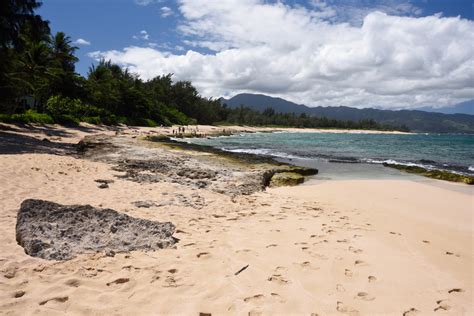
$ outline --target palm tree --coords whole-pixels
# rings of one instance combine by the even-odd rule
[[[61,32],[57,32],[56,35],[51,38],[50,43],[51,41],[52,56],[54,61],[60,65],[64,72],[74,73],[75,69],[74,65],[79,59],[73,54],[79,47],[71,46],[72,42],[70,37],[65,35],[65,33]]]

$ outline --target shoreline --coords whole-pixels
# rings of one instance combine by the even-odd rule
[[[432,180],[414,181],[409,179],[311,180],[300,186],[259,189],[259,165],[235,164],[210,152],[186,151],[139,139],[156,133],[156,129],[124,128],[117,130],[101,128],[12,128],[0,130],[0,177],[4,184],[0,189],[3,200],[0,209],[0,310],[15,315],[65,313],[76,315],[87,313],[110,314],[189,314],[210,313],[214,315],[248,314],[252,315],[295,314],[347,315],[432,313],[441,312],[446,315],[468,315],[473,313],[473,256],[472,199],[474,187],[458,184]],[[28,256],[15,240],[15,222],[20,203],[27,198],[43,199],[66,205],[89,204],[96,208],[110,208],[133,217],[162,222],[171,221],[176,227],[177,248],[117,253],[111,257],[104,253],[85,253],[66,261],[51,261]],[[93,136],[98,142],[89,154],[77,155],[75,145],[85,136]],[[109,186],[101,188],[97,179],[101,179]]]
[[[184,149],[189,148],[200,151],[208,151],[222,155],[247,155],[250,157],[261,157],[295,165],[316,168],[314,165],[302,164],[295,164],[295,161],[301,161],[309,159],[325,160],[330,164],[363,164],[371,166],[382,165],[387,168],[398,170],[406,174],[412,174],[420,176],[444,181],[464,183],[470,185],[474,185],[474,174],[470,172],[461,172],[457,170],[447,169],[446,166],[441,167],[428,164],[428,166],[419,162],[402,162],[391,159],[382,160],[375,163],[373,159],[348,159],[344,157],[323,158],[319,157],[307,158],[293,156],[289,154],[285,156],[281,155],[274,155],[270,153],[257,153],[258,149],[251,149],[247,150],[241,149],[237,151],[233,150],[228,150],[210,145],[195,143],[191,141],[194,138],[230,137],[236,134],[243,134],[241,133],[230,134],[220,133],[213,136],[192,136],[176,137],[160,134],[144,137],[151,141],[174,144]],[[271,134],[276,131],[270,131]],[[243,132],[251,134],[252,132]]]
[[[195,131],[204,135],[199,137],[206,137],[229,136],[242,133],[274,133],[283,132],[306,133],[326,133],[345,134],[349,133],[356,134],[389,134],[404,135],[417,134],[410,132],[394,131],[372,130],[324,128],[305,128],[283,127],[266,127],[244,126],[229,125],[229,126],[224,125],[220,126],[200,125],[191,125],[185,127],[190,131]],[[169,133],[169,129],[174,130],[178,128],[178,126],[174,126],[166,128]],[[185,132],[185,134],[190,137],[195,137],[193,133]]]

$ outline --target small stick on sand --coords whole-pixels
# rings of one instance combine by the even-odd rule
[[[247,264],[247,265],[243,267],[238,271],[233,275],[238,275],[239,274],[249,267],[249,264]]]

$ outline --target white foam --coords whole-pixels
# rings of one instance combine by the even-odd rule
[[[230,152],[239,153],[245,153],[258,155],[262,155],[275,157],[289,159],[308,159],[306,158],[305,158],[289,154],[282,152],[276,152],[270,149],[265,148],[253,149],[239,149],[241,148],[234,149],[222,148],[222,150]]]
[[[400,165],[414,167],[419,167],[424,168],[428,170],[432,170],[437,168],[436,167],[432,165],[409,162],[401,162],[391,159],[382,160],[370,159],[363,159],[364,162],[376,164],[382,164],[387,163],[385,164]]]

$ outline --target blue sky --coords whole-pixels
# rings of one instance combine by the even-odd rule
[[[401,107],[431,105],[448,105],[474,97],[468,81],[473,78],[472,59],[463,55],[470,52],[459,52],[461,45],[471,50],[469,33],[473,18],[473,2],[468,0],[307,0],[266,1],[262,0],[70,0],[44,0],[39,13],[49,21],[53,32],[63,31],[77,42],[79,62],[76,67],[78,72],[85,75],[89,66],[100,58],[106,58],[129,68],[146,79],[162,73],[173,72],[176,80],[192,80],[205,96],[229,96],[241,92],[265,93],[312,105],[334,105]],[[430,35],[431,41],[420,45],[420,50],[407,55],[403,51],[404,47],[389,47],[389,43],[382,47],[367,39],[385,34],[393,34],[394,41],[403,42],[404,37],[397,38],[397,28],[411,36],[415,34],[422,39]],[[430,98],[425,83],[428,77],[420,75],[419,82],[411,81],[428,63],[435,76],[458,76],[450,82],[439,82],[430,78],[433,90],[438,90],[437,96]],[[354,87],[344,83],[344,75],[367,77],[366,86]],[[434,60],[443,54],[454,54],[452,59],[459,63],[456,68],[443,58]],[[392,84],[375,88],[370,86],[382,77]],[[439,84],[456,85],[452,90],[439,93]],[[444,44],[457,52],[441,51],[435,47]],[[370,77],[373,67],[388,72]],[[273,57],[271,67],[262,63],[264,56]],[[385,56],[384,49],[401,52],[395,56]],[[353,46],[367,53],[361,56],[358,52],[352,57]],[[334,83],[339,87],[331,92],[326,88]],[[412,75],[400,76],[399,72],[404,69]],[[342,36],[340,43],[328,34]],[[313,81],[312,85],[303,85],[297,81]],[[467,71],[468,77],[463,79],[458,73]],[[314,63],[297,63],[306,58]],[[346,69],[344,58],[350,58],[355,63],[347,62]],[[336,64],[332,60],[333,56],[340,56]],[[349,41],[355,41],[352,46],[343,46]],[[407,49],[411,51],[410,43],[405,43]],[[406,17],[400,21],[392,17]],[[286,65],[293,65],[293,69],[286,69]],[[281,77],[293,80],[275,80]],[[375,14],[376,10],[386,15]]]

